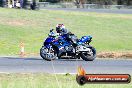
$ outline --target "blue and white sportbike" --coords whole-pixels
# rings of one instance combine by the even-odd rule
[[[49,32],[47,39],[44,42],[42,48],[40,50],[40,56],[44,59],[48,61],[54,60],[57,59],[81,59],[81,58],[86,61],[93,61],[96,57],[96,49],[90,45],[90,43],[92,39],[92,37],[90,36],[84,36],[80,39],[77,38],[74,34],[70,33],[62,35],[61,35],[56,38],[56,34],[52,31],[54,30],[50,30],[50,34]]]

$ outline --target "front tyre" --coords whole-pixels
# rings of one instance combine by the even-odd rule
[[[49,61],[53,60],[57,58],[57,56],[52,47],[49,49],[44,46],[42,46],[42,48],[40,50],[40,56],[45,60]]]
[[[94,47],[90,46],[86,47],[90,49],[90,50],[86,52],[81,52],[80,55],[83,60],[88,61],[93,61],[96,57],[96,49]]]

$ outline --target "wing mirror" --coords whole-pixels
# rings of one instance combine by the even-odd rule
[[[50,32],[53,32],[54,29],[51,29]]]

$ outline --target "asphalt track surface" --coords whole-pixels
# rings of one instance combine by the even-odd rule
[[[81,9],[77,9],[63,8],[44,8],[42,9],[53,10],[58,10],[69,11],[73,11],[86,12],[92,12],[103,13],[107,13],[120,14],[132,14],[132,9],[83,9],[79,8]]]
[[[36,73],[40,72],[45,73],[57,73],[61,74],[68,73],[77,73],[77,68],[78,66],[82,66],[86,71],[88,73],[108,73],[121,74],[119,73],[127,74],[131,74],[132,72],[132,60],[130,59],[101,59],[97,58],[96,60],[92,61],[88,61],[88,62],[81,60],[65,60],[67,59],[60,60],[48,61],[43,60],[41,57],[20,58],[18,57],[0,57],[0,73],[32,73]]]

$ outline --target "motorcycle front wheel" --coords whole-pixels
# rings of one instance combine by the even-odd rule
[[[81,52],[80,55],[83,60],[88,61],[93,61],[96,57],[96,49],[93,47],[91,46],[87,47],[91,50],[87,52]]]
[[[44,46],[42,46],[42,48],[40,50],[40,55],[44,60],[51,61],[56,59],[57,57],[57,55],[52,47],[49,49]]]

